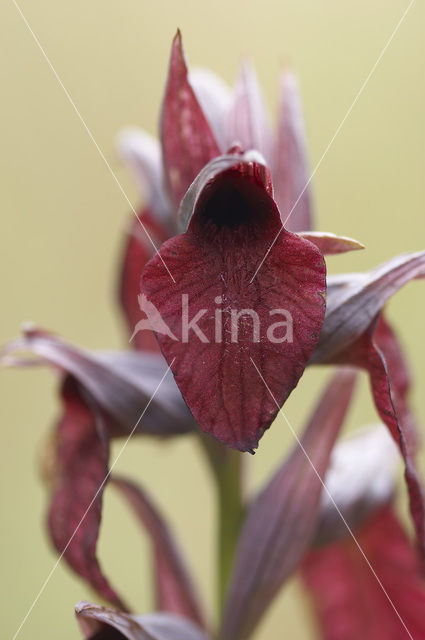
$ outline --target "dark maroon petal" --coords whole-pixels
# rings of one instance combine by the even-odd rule
[[[392,295],[408,282],[416,278],[425,278],[425,251],[398,256],[365,273],[345,274],[328,278],[328,291],[326,316],[323,325],[318,345],[313,355],[311,362],[316,363],[326,362],[350,345],[368,329],[371,323]]]
[[[341,371],[334,377],[313,414],[300,442],[296,444],[291,455],[279,469],[255,500],[244,523],[238,547],[224,618],[221,640],[244,640],[249,637],[282,585],[296,567],[309,544],[314,533],[322,488],[322,479],[326,471],[333,446],[340,430],[354,389],[355,375],[352,371]]]
[[[315,545],[328,544],[350,536],[349,530],[356,531],[373,515],[385,505],[389,504],[394,494],[398,465],[400,461],[398,450],[388,431],[382,424],[372,429],[359,431],[337,444],[332,453],[330,465],[325,476],[325,482],[328,492],[322,492],[320,510],[313,543]]]
[[[323,255],[330,255],[339,254],[355,250],[364,249],[364,245],[354,239],[343,236],[338,236],[334,234],[326,232],[318,232],[309,231],[305,232],[300,232],[299,235],[316,245]]]
[[[402,352],[391,329],[382,317],[353,344],[331,361],[337,363],[348,364],[364,368],[369,374],[372,393],[376,408],[382,420],[387,426],[391,434],[399,447],[405,463],[405,476],[409,493],[411,514],[415,525],[420,553],[425,561],[425,498],[421,480],[415,464],[415,447],[417,439],[413,418],[407,404],[408,374]]]
[[[63,415],[57,428],[55,474],[53,480],[53,491],[48,514],[48,530],[55,547],[75,572],[86,581],[103,598],[121,608],[125,608],[122,602],[103,575],[96,557],[96,547],[101,517],[103,489],[107,478],[109,449],[107,436],[100,413],[91,404],[89,398],[84,398],[80,388],[74,380],[68,378],[62,389]]]
[[[253,359],[278,402],[282,405],[298,381],[315,346],[323,319],[325,304],[325,266],[322,255],[312,244],[282,229],[278,211],[269,191],[269,180],[265,166],[246,161],[246,156],[232,156],[233,167],[228,169],[229,156],[211,161],[211,179],[207,174],[193,184],[182,204],[181,219],[189,224],[186,232],[166,242],[158,255],[148,263],[142,276],[142,291],[169,328],[171,334],[158,333],[157,337],[163,353],[170,365],[183,396],[202,429],[224,443],[243,451],[255,449],[260,438],[276,416],[277,408],[252,364]],[[187,313],[190,320],[200,314],[198,336],[191,330],[185,332],[182,310],[183,300],[187,300]],[[243,322],[230,319],[241,310],[251,310],[259,319],[245,314]],[[171,282],[161,263],[160,257],[165,258],[177,282]],[[268,251],[268,256],[257,275],[253,278],[258,265]],[[252,328],[255,321],[258,328],[257,334]],[[217,171],[221,163],[228,168]],[[215,331],[222,323],[224,331]]]
[[[73,345],[50,333],[33,327],[27,327],[24,336],[7,346],[3,351],[3,363],[7,364],[10,355],[19,352],[29,352],[39,357],[45,362],[76,379],[80,384],[93,398],[101,410],[109,417],[108,428],[112,436],[128,435],[138,424],[136,433],[147,433],[157,435],[175,435],[193,430],[194,422],[171,375],[167,371],[167,366],[161,355],[136,352],[97,353],[93,354]],[[11,364],[19,364],[19,360],[13,359]]]
[[[275,149],[273,180],[276,201],[280,211],[284,225],[291,231],[309,231],[312,227],[312,211],[307,158],[304,124],[298,89],[297,79],[291,74],[287,73],[282,77],[280,102],[278,120],[278,137]]]
[[[233,94],[233,99],[227,117],[227,147],[238,144],[246,151],[254,149],[261,153],[269,166],[272,159],[271,141],[272,137],[269,119],[261,89],[254,69],[249,62],[245,61],[240,70]]]
[[[152,216],[151,212],[146,209],[138,216],[144,225],[144,230],[137,219],[132,220],[129,231],[126,237],[119,283],[119,298],[131,337],[130,344],[140,350],[157,350],[157,342],[152,331],[146,327],[138,331],[142,321],[146,319],[146,315],[140,307],[138,298],[140,290],[140,277],[144,267],[155,253],[154,245],[159,248],[164,241],[170,237],[168,230]],[[144,231],[145,228],[149,235]]]
[[[409,637],[416,639],[425,638],[425,585],[416,556],[397,518],[390,507],[386,507],[373,517],[357,534],[358,542],[375,572],[375,576],[351,538],[342,543],[330,545],[310,553],[303,563],[303,580],[311,593],[323,640],[404,640]]]
[[[411,386],[411,376],[408,364],[405,358],[402,347],[393,329],[386,320],[384,315],[380,314],[373,336],[375,344],[379,350],[383,352],[388,369],[391,385],[394,395],[394,400],[398,413],[403,420],[408,420],[413,428],[413,418],[408,403],[408,397]],[[412,432],[412,443],[413,449],[415,444],[415,434]]]
[[[155,613],[137,616],[131,615],[102,606],[81,602],[76,607],[76,616],[86,640],[171,640],[209,640],[204,632],[190,621],[178,615],[165,613]],[[115,634],[106,635],[107,631],[115,630]]]
[[[184,616],[201,626],[204,626],[197,597],[180,552],[163,517],[143,489],[128,480],[114,476],[112,481],[129,503],[138,519],[149,534],[154,547],[155,561],[155,577],[157,589],[157,608],[161,611],[166,611]]]
[[[161,122],[161,138],[166,179],[169,188],[177,207],[191,183],[202,168],[213,158],[219,155],[220,151],[209,124],[190,84],[182,47],[181,35],[179,30],[174,39],[172,48],[168,80],[162,107]]]

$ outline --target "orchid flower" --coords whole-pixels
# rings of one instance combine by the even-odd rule
[[[246,509],[247,513],[244,519],[218,637],[222,640],[241,640],[251,636],[256,626],[277,593],[291,574],[295,571],[313,539],[321,504],[321,488],[320,475],[325,473],[333,447],[340,431],[354,390],[355,374],[351,371],[341,371],[333,378],[305,428],[302,438],[302,448],[297,444],[264,488]],[[168,640],[187,632],[187,638],[207,638],[189,577],[170,537],[167,526],[145,491],[126,479],[115,478],[113,482],[134,511],[143,528],[149,532],[152,538],[157,569],[157,601],[159,608],[168,613],[155,616],[129,616],[125,611],[119,612],[86,603],[77,606],[76,612],[87,638],[121,637],[120,633],[130,640],[143,640],[151,637]],[[294,528],[299,529],[299,536],[293,536]]]
[[[424,626],[420,612],[425,602],[425,581],[416,555],[395,513],[393,506],[398,458],[396,447],[382,425],[362,431],[333,448],[353,393],[355,378],[352,372],[341,371],[333,378],[309,422],[301,439],[303,450],[297,443],[292,452],[249,506],[241,534],[219,638],[237,640],[249,638],[277,593],[294,571],[299,570],[309,591],[325,640],[358,639],[362,633],[371,638],[405,638],[407,632],[413,637],[422,637]],[[127,638],[131,640],[143,640],[150,637],[168,640],[183,634],[185,638],[209,638],[187,613],[177,612],[132,617],[100,606],[80,603],[75,610],[87,638]],[[152,508],[141,489],[120,478],[116,482],[144,526],[149,521]],[[158,527],[155,536],[160,551],[163,544],[162,526]],[[327,468],[323,485],[318,477]]]
[[[47,524],[52,543],[74,571],[112,608],[81,602],[75,612],[85,639],[172,640],[248,640],[290,575],[300,572],[312,597],[325,640],[404,637],[405,629],[420,638],[425,632],[417,607],[425,604],[425,587],[419,566],[425,558],[425,499],[415,460],[419,438],[409,402],[410,376],[400,343],[384,315],[385,303],[405,283],[425,276],[425,252],[401,255],[367,272],[327,276],[324,256],[364,248],[356,239],[312,230],[313,217],[304,129],[296,80],[289,72],[282,77],[277,132],[274,136],[253,67],[244,63],[233,91],[209,71],[188,72],[179,31],[173,42],[160,123],[160,143],[139,130],[127,130],[119,136],[119,152],[137,180],[144,204],[128,228],[120,274],[119,298],[129,330],[131,351],[94,353],[70,344],[50,331],[26,325],[22,336],[5,346],[1,355],[4,366],[46,364],[59,374],[61,414],[53,433],[51,463],[45,475],[50,494]],[[198,440],[214,475],[219,505],[218,619],[209,621],[176,537],[144,486],[110,471],[109,454],[111,439],[135,436],[167,438],[189,435]],[[108,481],[133,511],[152,547],[157,612],[149,615],[133,615],[102,570],[96,552],[102,514],[102,496]],[[252,454],[309,365],[339,366],[293,448],[261,490],[249,499],[243,496],[241,462],[244,451]],[[368,431],[336,446],[354,390],[358,368],[367,372],[376,409],[387,430]],[[405,534],[394,509],[395,471],[398,453],[402,455],[419,555]],[[374,613],[386,626],[374,628]]]
[[[381,426],[358,434],[337,446],[331,458],[331,464],[326,476],[327,493],[323,492],[321,510],[317,523],[313,549],[303,559],[301,572],[319,622],[323,640],[355,639],[380,640],[425,637],[425,621],[422,612],[425,605],[425,581],[420,563],[396,512],[394,500],[397,459],[396,447]],[[335,501],[344,518],[344,522],[331,501]]]
[[[90,584],[102,597],[125,611],[124,603],[103,575],[96,557],[96,544],[100,526],[103,490],[108,480],[109,444],[111,438],[127,437],[132,433],[164,438],[190,432],[194,427],[194,422],[172,379],[166,375],[167,369],[163,359],[157,354],[141,354],[132,352],[91,354],[69,344],[50,333],[33,327],[26,327],[23,338],[10,343],[4,352],[4,363],[11,365],[32,363],[17,355],[22,352],[29,352],[61,373],[60,393],[63,410],[54,432],[53,463],[44,475],[48,477],[51,494],[51,500],[48,515],[48,528],[53,543],[74,571]]]
[[[308,363],[337,363],[354,365],[368,370],[377,411],[399,445],[406,464],[406,480],[421,553],[425,559],[425,500],[415,464],[416,429],[407,402],[409,379],[400,346],[381,312],[388,299],[409,280],[425,277],[425,252],[399,256],[365,274],[330,276],[325,287],[323,264],[316,249],[323,253],[339,253],[363,247],[353,239],[309,231],[312,222],[303,125],[296,84],[292,76],[283,76],[277,140],[272,137],[260,89],[252,69],[244,65],[232,97],[227,94],[222,84],[198,74],[191,80],[183,55],[181,37],[178,32],[173,44],[161,119],[161,151],[141,134],[127,132],[121,140],[121,152],[149,193],[148,207],[141,217],[148,225],[152,211],[157,211],[156,224],[163,220],[185,232],[166,241],[157,253],[131,236],[124,264],[121,295],[130,324],[136,321],[133,305],[139,291],[139,276],[142,271],[142,291],[172,332],[157,331],[158,342],[185,401],[202,429],[226,444],[242,451],[252,451],[297,383]],[[293,321],[293,340],[270,344],[270,311],[284,308]],[[245,322],[235,344],[233,336],[232,314],[248,309],[260,315],[262,332],[255,339],[250,321]],[[182,316],[178,303],[185,294],[193,317],[202,316],[192,333],[182,340]],[[216,341],[216,317],[224,318],[220,341]],[[163,224],[162,232],[154,237],[164,240],[168,231]],[[326,287],[328,300],[325,318],[323,302]],[[291,229],[305,233],[289,233],[284,225]]]

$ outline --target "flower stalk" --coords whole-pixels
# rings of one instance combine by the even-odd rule
[[[204,451],[208,459],[214,479],[216,489],[218,526],[217,537],[217,611],[220,620],[225,601],[236,549],[244,514],[243,493],[243,457],[240,452],[224,448],[221,444],[201,434],[200,438]]]
[[[221,472],[217,477],[219,519],[218,542],[218,604],[220,616],[226,596],[242,521],[243,515],[242,486],[242,455],[238,452],[230,451]]]

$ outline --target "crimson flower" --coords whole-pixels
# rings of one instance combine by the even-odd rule
[[[303,133],[295,81],[291,76],[284,77],[277,137],[273,140],[257,82],[250,66],[244,65],[232,99],[226,100],[223,89],[206,94],[205,81],[189,77],[178,32],[173,44],[168,78],[161,115],[161,164],[156,157],[156,178],[147,212],[142,214],[142,222],[163,240],[171,230],[183,232],[167,240],[145,266],[146,256],[139,247],[138,272],[144,266],[141,284],[144,302],[156,311],[169,330],[157,332],[158,342],[186,402],[201,428],[225,444],[243,451],[252,451],[303,373],[318,341],[325,313],[325,265],[320,249],[335,252],[359,247],[354,241],[325,234],[295,234],[288,229],[308,231],[311,218]],[[154,163],[143,139],[128,134],[121,145],[124,155],[152,182]],[[126,265],[122,298],[131,320],[135,321],[134,292],[129,290],[127,273],[134,270],[136,249],[132,240]],[[189,332],[182,324],[182,298],[186,301]],[[276,322],[276,313],[291,322],[290,337],[286,321]],[[235,333],[232,319],[240,321]],[[253,315],[259,322],[256,336]],[[217,317],[221,323],[217,335]],[[150,222],[155,214],[155,226]]]
[[[325,640],[402,637],[403,625],[418,637],[424,635],[423,623],[412,603],[424,607],[425,591],[418,558],[395,514],[393,503],[395,448],[386,432],[369,432],[334,448],[355,388],[356,369],[367,370],[376,409],[402,456],[420,557],[425,559],[425,500],[415,461],[418,440],[414,416],[409,406],[410,374],[400,343],[382,311],[392,295],[409,280],[425,277],[425,252],[401,255],[365,273],[326,276],[324,255],[363,248],[357,241],[330,233],[314,232],[303,126],[296,81],[289,73],[283,77],[276,137],[272,135],[255,72],[245,63],[232,94],[211,72],[188,73],[179,32],[174,39],[161,118],[161,145],[140,131],[128,130],[120,136],[119,148],[141,187],[145,205],[132,221],[124,248],[119,295],[131,337],[132,351],[92,353],[70,344],[52,333],[31,325],[3,350],[2,364],[23,366],[33,363],[23,352],[59,372],[62,413],[54,430],[52,463],[46,475],[51,496],[47,521],[52,542],[74,571],[117,610],[81,602],[75,611],[86,639],[178,640],[248,640],[286,579],[299,569],[313,598]],[[215,633],[207,621],[198,594],[175,537],[145,488],[128,479],[109,474],[110,440],[135,435],[167,438],[186,434],[199,438],[208,456],[224,507],[221,566],[222,611]],[[96,555],[104,489],[108,480],[133,510],[151,542],[154,559],[157,613],[134,617],[103,573]],[[240,496],[240,452],[253,451],[309,364],[336,365],[340,368],[327,386],[295,447],[260,491],[248,501]],[[370,564],[358,569],[357,547],[346,526],[358,536]],[[374,620],[385,617],[387,623],[378,629]]]
[[[232,96],[228,96],[221,83],[199,72],[192,77],[187,71],[179,32],[173,42],[168,79],[161,114],[161,150],[144,134],[129,131],[121,140],[121,151],[149,195],[147,207],[139,218],[156,241],[164,242],[157,254],[135,220],[128,242],[122,275],[121,299],[131,328],[141,316],[136,301],[142,271],[141,287],[145,298],[158,312],[171,332],[157,331],[158,342],[185,401],[202,429],[233,448],[252,451],[297,383],[307,364],[347,364],[365,369],[370,375],[373,398],[379,414],[398,444],[406,463],[406,480],[421,553],[425,557],[425,501],[415,462],[417,439],[413,417],[408,405],[409,375],[397,337],[381,313],[386,302],[405,282],[425,276],[425,252],[399,256],[367,273],[328,276],[326,288],[324,264],[320,254],[339,253],[363,247],[352,239],[309,230],[312,219],[301,111],[294,78],[287,74],[283,79],[277,138],[273,140],[258,83],[250,66],[244,66]],[[286,311],[292,321],[293,341],[271,342],[270,333],[274,310]],[[233,341],[231,315],[247,309],[258,314],[262,325],[256,340],[249,317]],[[198,319],[199,331],[183,336],[181,298],[186,295],[191,319]],[[152,336],[143,332],[135,335],[136,348],[152,347]],[[222,320],[221,340],[215,341],[217,313]],[[326,314],[324,318],[324,289],[328,288]],[[179,229],[184,233],[165,240]]]
[[[313,547],[302,560],[301,573],[319,622],[322,640],[338,640],[342,638],[349,640],[400,640],[425,637],[425,621],[421,612],[425,604],[425,584],[421,565],[394,507],[395,479],[397,452],[388,435],[380,427],[358,433],[335,449],[326,478],[329,494],[323,492],[321,509],[317,523]],[[333,498],[344,518],[344,523],[328,496]]]

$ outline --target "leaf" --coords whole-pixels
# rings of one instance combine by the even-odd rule
[[[62,388],[63,414],[57,428],[55,457],[56,458],[53,490],[47,518],[49,533],[55,547],[75,572],[82,578],[102,597],[124,610],[125,606],[102,573],[96,555],[96,548],[101,518],[103,489],[108,476],[108,464],[109,450],[108,439],[100,413],[93,408],[91,400],[85,398],[78,384],[73,379],[68,378]]]
[[[365,521],[391,501],[395,491],[396,475],[399,459],[397,448],[384,425],[379,426],[360,431],[336,445],[331,457],[331,461],[325,477],[325,482],[328,492],[322,492],[320,511],[314,538],[314,545],[324,545],[350,536],[347,527],[355,531],[361,527]]]
[[[213,158],[219,155],[220,151],[209,124],[192,88],[188,78],[188,72],[183,53],[181,35],[178,31],[173,41],[167,85],[162,107],[161,122],[161,139],[166,180],[168,186],[177,207],[191,183],[202,168]]]
[[[272,138],[269,118],[260,86],[254,68],[249,62],[245,61],[241,67],[232,97],[232,101],[227,116],[227,148],[238,143],[244,151],[257,150],[264,156],[269,166],[272,159]]]
[[[139,616],[134,616],[97,605],[81,602],[76,607],[76,616],[86,640],[119,640],[123,638],[127,640],[208,640],[207,636],[191,622],[180,616],[166,613],[156,613]]]
[[[3,348],[3,365],[7,364],[12,353],[27,351],[41,358],[45,363],[53,365],[63,373],[74,377],[93,398],[101,410],[109,417],[108,428],[112,436],[128,435],[138,423],[136,432],[157,435],[176,435],[193,430],[194,423],[170,374],[166,374],[167,368],[162,356],[156,354],[125,352],[92,354],[66,342],[53,334],[28,325],[24,330],[24,336]],[[14,358],[10,364],[20,364]]]
[[[257,624],[286,580],[295,569],[313,537],[320,501],[323,477],[328,466],[331,451],[342,425],[354,388],[355,376],[353,372],[340,371],[332,380],[313,414],[301,439],[294,448],[291,454],[256,498],[248,514],[241,533],[220,636],[221,640],[244,640],[250,637]]]
[[[374,516],[356,535],[360,545],[372,567],[375,574],[361,556],[359,551],[351,538],[337,544],[332,544],[310,553],[303,563],[302,572],[305,584],[311,593],[323,640],[390,640],[418,639],[425,637],[425,620],[423,613],[425,606],[425,586],[416,555],[391,507],[386,506]]]
[[[192,186],[182,204],[181,218],[189,224],[186,232],[166,242],[158,255],[150,261],[143,272],[141,283],[142,292],[158,311],[177,340],[157,333],[159,344],[187,404],[202,429],[225,444],[243,451],[250,451],[257,447],[259,439],[277,414],[277,408],[250,361],[252,357],[281,406],[297,383],[316,344],[323,320],[325,304],[325,267],[322,255],[312,244],[282,229],[278,210],[270,194],[268,173],[265,167],[242,156],[216,158]],[[161,264],[162,257],[173,271],[176,283],[171,283]],[[268,250],[267,259],[254,279],[256,268]],[[196,333],[185,320],[196,321]],[[227,169],[218,170],[221,162]]]
[[[300,232],[299,235],[316,245],[323,255],[334,255],[356,250],[364,249],[364,245],[351,238],[343,236],[338,236],[332,233],[307,231],[308,232]]]
[[[312,210],[306,147],[305,132],[297,80],[290,72],[282,76],[278,117],[278,137],[275,149],[274,168],[273,172],[274,180],[275,197],[285,226],[289,231],[309,231],[312,227]]]
[[[149,534],[154,547],[155,561],[155,577],[157,589],[157,609],[181,615],[204,627],[203,620],[198,601],[185,564],[168,527],[163,517],[145,492],[133,483],[120,477],[114,476],[112,482],[128,502],[138,519]]]

